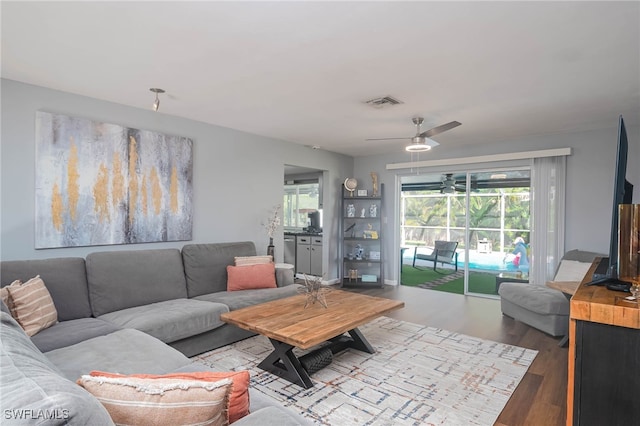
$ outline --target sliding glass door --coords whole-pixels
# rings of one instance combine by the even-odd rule
[[[528,281],[530,253],[530,211],[530,170],[507,170],[487,171],[468,173],[465,193],[467,230],[465,257],[465,270],[467,277],[465,281],[465,294],[496,296],[500,283],[504,280]]]
[[[496,297],[498,287],[502,279],[515,279],[524,281],[528,280],[528,263],[530,255],[530,172],[527,168],[506,170],[428,174],[402,178],[401,203],[401,249],[402,257],[401,284],[457,293]],[[440,257],[434,266],[436,241],[445,241],[455,245],[455,255]]]

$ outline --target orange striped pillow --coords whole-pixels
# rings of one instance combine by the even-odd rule
[[[97,371],[91,371],[90,375],[94,377],[130,377],[150,379],[158,379],[162,378],[167,379],[194,380],[198,380],[212,382],[220,381],[222,379],[231,379],[233,383],[232,391],[230,397],[228,415],[230,424],[249,414],[250,402],[249,390],[250,378],[249,372],[245,370],[234,372],[210,372],[212,371],[200,372],[172,373],[163,375],[137,374],[126,376],[116,373],[112,373]]]
[[[13,304],[12,315],[25,331],[27,335],[32,336],[40,331],[49,327],[57,323],[57,311],[50,294],[43,281],[39,275],[18,286],[10,285],[7,289]]]
[[[19,286],[23,283],[22,282],[18,280],[14,280],[9,286],[2,287],[0,290],[0,296],[2,300],[2,301],[7,307],[11,313],[12,317],[14,315],[13,312],[13,302],[9,293],[9,287],[15,287]]]
[[[105,407],[115,424],[121,424],[143,426],[180,425],[182,424],[224,426],[228,425],[228,406],[232,383],[231,379],[223,379],[216,382],[170,379],[147,379],[131,377],[116,378],[110,377],[96,377],[84,375],[76,382],[96,397]]]

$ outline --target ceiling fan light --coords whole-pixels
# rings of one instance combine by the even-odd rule
[[[422,152],[429,151],[432,147],[428,145],[423,143],[413,143],[413,142],[407,146],[406,145],[405,150],[409,152]]]
[[[437,142],[427,137],[417,135],[411,138],[411,144],[405,147],[405,150],[409,152],[422,152],[427,151],[434,147],[439,145]]]

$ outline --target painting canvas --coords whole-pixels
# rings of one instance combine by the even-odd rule
[[[192,140],[187,138],[46,112],[38,111],[36,115],[36,193],[35,248],[47,248],[190,240],[192,236]]]

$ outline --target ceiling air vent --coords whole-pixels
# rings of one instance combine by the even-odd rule
[[[365,104],[369,105],[375,108],[382,108],[400,104],[404,103],[391,96],[386,96],[384,97],[377,98],[366,101],[365,100]]]

